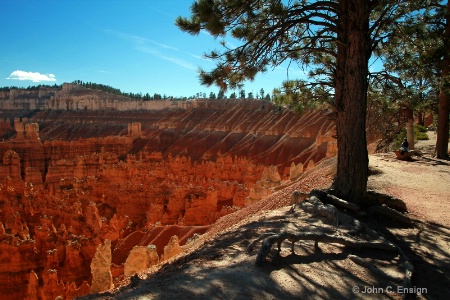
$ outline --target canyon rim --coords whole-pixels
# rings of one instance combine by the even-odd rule
[[[0,290],[6,299],[54,299],[58,296],[70,299],[96,291],[107,290],[130,273],[138,257],[148,267],[179,253],[179,247],[189,239],[202,234],[220,217],[249,206],[270,194],[279,186],[299,176],[323,160],[336,154],[335,128],[327,108],[311,111],[300,116],[265,101],[243,100],[137,101],[72,84],[65,84],[60,88],[42,87],[35,90],[12,90],[0,92],[0,247]]]

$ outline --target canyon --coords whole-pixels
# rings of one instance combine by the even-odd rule
[[[331,108],[324,107],[299,115],[268,102],[253,100],[238,100],[138,101],[89,89],[73,84],[65,84],[60,88],[43,87],[35,90],[12,90],[0,92],[0,294],[6,299],[72,299],[79,296],[108,289],[121,280],[180,253],[189,240],[206,232],[211,224],[223,216],[252,205],[273,192],[278,186],[288,183],[324,159],[337,153],[336,134]]]

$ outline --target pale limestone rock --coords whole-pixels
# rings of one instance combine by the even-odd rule
[[[263,198],[271,194],[271,193],[270,189],[266,187],[264,183],[262,181],[258,181],[255,185],[251,187],[249,195],[245,200],[245,206],[247,207],[257,202]]]
[[[260,180],[258,181],[251,187],[249,195],[245,200],[245,206],[249,206],[253,204],[272,193],[271,189],[275,187],[280,186],[281,182],[281,177],[276,166],[270,166],[268,167],[264,167]]]
[[[159,258],[156,249],[155,245],[151,245],[147,246],[135,246],[130,253],[127,258],[124,267],[124,274],[127,276],[131,276],[137,273],[144,271],[153,265],[157,264],[159,262]]]
[[[90,293],[97,293],[105,291],[115,287],[112,280],[111,265],[112,256],[111,251],[111,241],[106,239],[104,245],[97,245],[96,252],[91,262],[91,272],[93,276]]]
[[[313,169],[315,166],[315,162],[313,160],[309,160],[305,169],[305,171],[308,170]]]
[[[260,181],[264,183],[264,186],[268,188],[272,187],[277,186],[281,183],[281,177],[276,166],[271,166],[269,167],[265,167],[263,173],[262,173]]]
[[[164,253],[161,260],[165,260],[169,259],[169,258],[179,254],[183,251],[182,250],[179,244],[178,236],[175,235],[171,237],[168,244],[164,247]]]
[[[304,167],[302,163],[297,164],[297,166],[293,161],[290,167],[289,176],[290,176],[290,180],[294,180],[298,178],[303,172],[303,169]]]

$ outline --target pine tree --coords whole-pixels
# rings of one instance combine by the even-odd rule
[[[294,61],[301,65],[310,65],[333,88],[335,109],[337,113],[336,126],[338,143],[337,174],[333,185],[336,195],[360,204],[366,196],[368,172],[368,156],[366,138],[366,117],[368,82],[368,64],[374,45],[382,38],[378,34],[380,28],[407,13],[409,1],[351,0],[321,1],[294,1],[282,2],[278,0],[254,1],[231,0],[227,1],[198,0],[191,5],[191,18],[180,17],[175,21],[181,29],[192,34],[197,34],[202,30],[206,30],[215,37],[224,37],[229,33],[235,38],[240,40],[243,44],[233,49],[224,48],[223,52],[213,51],[206,56],[217,62],[216,67],[211,71],[200,70],[201,83],[208,85],[215,84],[223,89],[239,87],[244,80],[253,80],[258,73],[266,71],[269,66],[274,67],[286,61]],[[424,5],[427,1],[414,1]]]
[[[449,25],[449,5],[447,1],[447,7],[438,0],[429,0],[426,8],[407,16],[400,21],[383,28],[387,38],[379,42],[375,53],[383,59],[384,70],[378,74],[374,74],[376,84],[383,86],[384,94],[389,94],[399,105],[405,108],[408,119],[407,131],[410,148],[414,149],[413,111],[423,115],[426,110],[430,110],[439,102],[438,117],[438,138],[436,148],[437,156],[441,158],[448,158],[448,117],[449,113],[448,99],[449,91],[445,89],[446,82],[450,82],[447,77],[450,61],[448,48],[449,42]]]
[[[223,99],[225,98],[225,94],[224,90],[220,89],[222,90],[219,90],[217,97],[217,99]]]
[[[260,98],[263,99],[264,99],[265,92],[263,88],[262,89],[261,87],[260,91],[259,95],[260,93]]]
[[[449,159],[449,153],[448,145],[449,137],[449,124],[450,102],[450,55],[449,51],[450,47],[450,3],[448,0],[446,6],[442,8],[443,14],[443,19],[446,20],[440,23],[444,31],[442,37],[443,53],[442,68],[439,99],[438,120],[436,152],[438,158]]]

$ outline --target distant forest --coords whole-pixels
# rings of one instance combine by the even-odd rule
[[[84,82],[80,80],[76,80],[71,82],[90,89],[102,91],[109,93],[126,97],[137,100],[145,101],[158,100],[182,100],[203,98],[206,99],[227,99],[227,97],[223,91],[219,91],[217,95],[213,92],[210,93],[208,97],[206,93],[199,92],[189,97],[177,97],[162,95],[155,92],[152,96],[148,93],[143,94],[139,93],[123,92],[119,89],[107,85],[89,82]],[[242,88],[238,93],[232,92],[228,98],[231,99],[241,98],[254,99],[263,99],[271,102],[270,94],[265,94],[264,89],[261,88],[259,92],[256,96],[251,92],[247,93]],[[24,88],[14,86],[6,87],[0,87],[0,91],[7,92],[12,89],[37,90],[41,88],[54,88],[61,89],[63,85],[44,85],[40,84],[40,85],[31,86]]]
[[[58,84],[50,85],[45,85],[39,84],[41,85],[30,86],[25,88],[25,87],[10,86],[8,87],[0,87],[0,91],[5,92],[7,92],[13,89],[20,90],[18,89],[27,90],[38,90],[41,88],[57,88],[61,89],[62,87],[62,85],[56,85]]]

